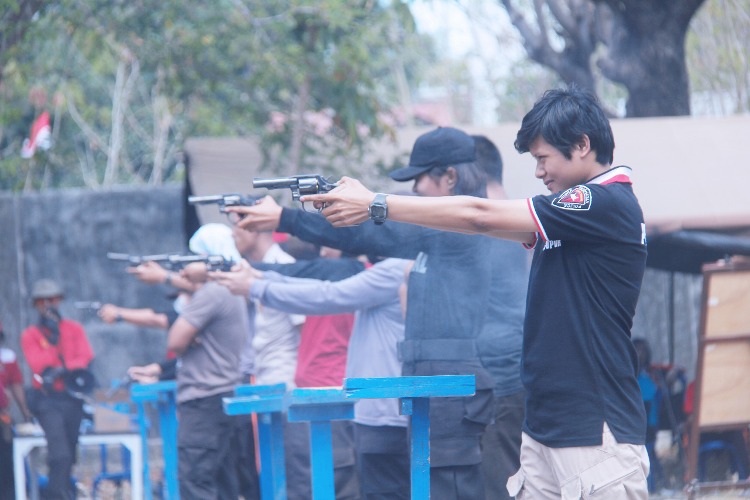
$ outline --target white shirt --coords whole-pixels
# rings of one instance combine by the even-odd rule
[[[290,314],[264,306],[256,301],[255,330],[252,346],[256,353],[255,364],[255,384],[260,385],[265,385],[285,383],[288,389],[295,388],[294,377],[296,369],[298,348],[300,340],[300,330],[306,316]],[[295,259],[283,251],[278,244],[274,244],[266,253],[263,259],[263,263],[294,263]]]

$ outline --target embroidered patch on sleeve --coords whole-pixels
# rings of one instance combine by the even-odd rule
[[[583,185],[579,185],[568,189],[562,193],[552,201],[552,205],[565,210],[589,210],[591,203],[591,192],[589,188]]]

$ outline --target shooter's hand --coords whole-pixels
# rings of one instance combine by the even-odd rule
[[[204,262],[192,262],[184,267],[180,272],[179,275],[194,284],[205,283],[208,279],[208,275],[207,264]]]
[[[165,282],[168,275],[169,271],[156,262],[154,261],[146,261],[136,266],[127,268],[127,272],[133,275],[142,282],[149,284],[160,284]]]
[[[262,276],[262,273],[251,267],[249,263],[244,259],[234,266],[230,272],[225,272],[219,271],[209,272],[209,278],[221,285],[226,287],[232,294],[240,296],[247,297],[250,289],[254,281]]]
[[[234,206],[226,207],[226,212],[240,215],[242,218],[235,224],[240,228],[250,231],[273,231],[279,226],[282,211],[282,207],[278,205],[272,197],[267,196],[259,200],[255,205],[249,206]]]
[[[317,209],[323,207],[321,212],[332,225],[337,227],[357,225],[369,219],[369,207],[376,195],[355,179],[347,177],[343,177],[338,183],[338,187],[326,194],[308,195],[301,197],[300,202],[312,202]]]
[[[135,381],[145,384],[155,383],[159,381],[159,377],[161,374],[161,368],[159,364],[155,363],[152,363],[144,366],[133,366],[128,369],[127,374]]]
[[[105,304],[96,312],[103,322],[110,324],[114,323],[121,320],[120,312],[118,307],[112,304]]]

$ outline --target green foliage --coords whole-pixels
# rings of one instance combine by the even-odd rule
[[[182,141],[188,136],[260,135],[267,156],[266,169],[288,172],[313,169],[328,173],[353,173],[348,166],[360,159],[367,142],[390,132],[382,117],[396,104],[398,94],[392,76],[394,64],[403,65],[409,78],[417,79],[424,64],[415,52],[420,43],[407,6],[397,1],[385,6],[369,1],[322,0],[312,3],[295,0],[241,0],[137,2],[121,0],[60,0],[49,2],[21,2],[34,13],[26,17],[23,32],[0,56],[0,189],[42,188],[48,186],[89,186],[95,188],[120,183],[169,181],[180,175]],[[19,157],[21,146],[35,117],[43,110],[51,111],[54,148],[25,161]],[[9,28],[11,16],[0,17],[0,32]]]
[[[717,115],[750,113],[750,17],[746,0],[709,0],[692,20],[686,43],[686,51],[694,104],[699,113]]]

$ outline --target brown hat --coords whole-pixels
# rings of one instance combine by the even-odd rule
[[[58,297],[62,297],[64,293],[60,285],[56,281],[49,279],[40,279],[34,283],[31,293],[32,300],[43,299],[48,299]]]

